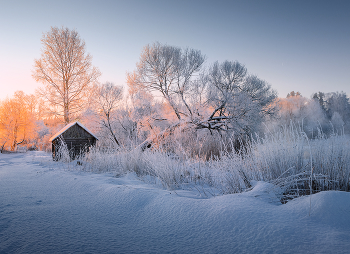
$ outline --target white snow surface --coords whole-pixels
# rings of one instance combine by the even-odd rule
[[[256,182],[253,189],[244,193],[204,198],[200,197],[196,192],[163,190],[158,186],[142,182],[133,173],[118,178],[111,174],[100,174],[78,171],[57,166],[62,164],[50,162],[50,155],[42,152],[29,152],[25,154],[0,154],[0,253],[350,253],[350,193],[333,191],[317,193],[311,196],[311,211],[310,215],[310,195],[295,199],[283,205],[278,202],[278,189],[268,183]]]
[[[88,129],[78,121],[74,122],[73,122],[69,124],[64,127],[50,138],[49,140],[50,142],[52,141],[58,137],[62,134],[67,130],[76,124],[83,128],[86,131],[98,140],[98,138]]]

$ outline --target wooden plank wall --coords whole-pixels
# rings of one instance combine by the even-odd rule
[[[59,147],[60,143],[60,140],[64,141],[67,145],[68,150],[71,152],[71,159],[75,159],[79,154],[88,151],[88,149],[92,146],[96,144],[96,138],[89,133],[78,125],[74,125],[63,133],[62,132],[61,138],[58,138],[52,141],[52,155],[55,160],[57,160],[56,155],[57,157],[57,151]]]

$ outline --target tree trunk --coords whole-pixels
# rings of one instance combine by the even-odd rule
[[[110,119],[109,114],[106,114],[107,118],[107,122],[108,126],[107,127],[109,130],[114,140],[119,147],[120,145],[120,144],[117,139],[113,131],[110,123]]]

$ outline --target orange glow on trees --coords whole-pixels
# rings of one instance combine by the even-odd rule
[[[143,90],[154,93],[159,93],[177,119],[167,128],[157,136],[160,137],[173,132],[180,127],[182,130],[187,129],[209,131],[212,136],[215,132],[222,136],[233,136],[236,140],[248,137],[260,129],[265,118],[272,116],[276,113],[273,103],[277,95],[268,83],[254,75],[248,74],[246,67],[238,62],[226,61],[222,63],[215,62],[207,71],[202,68],[205,58],[199,50],[181,48],[157,43],[145,46],[141,54],[140,59],[136,66],[136,70],[128,75],[127,79],[129,90],[133,93],[138,90]],[[155,141],[147,140],[141,146],[142,151]]]
[[[36,134],[35,129],[35,121],[36,123],[34,112],[35,105],[32,103],[35,103],[34,98],[30,96],[25,95],[22,91],[17,91],[14,96],[14,97],[10,99],[6,99],[0,103],[0,147],[1,151],[7,147],[10,147],[11,151],[14,151],[19,144],[27,144],[30,140],[34,138]]]

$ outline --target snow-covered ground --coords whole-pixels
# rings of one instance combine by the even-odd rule
[[[110,174],[97,174],[65,169],[58,163],[48,163],[50,155],[40,152],[30,152],[23,154],[0,154],[0,253],[350,253],[350,193],[331,191],[311,195],[311,211],[310,207],[310,197],[297,198],[283,205],[278,202],[275,196],[276,189],[268,183],[257,182],[254,189],[244,193],[213,197],[208,199],[199,197],[196,192],[184,191],[171,192],[140,181],[132,174],[117,178]]]

